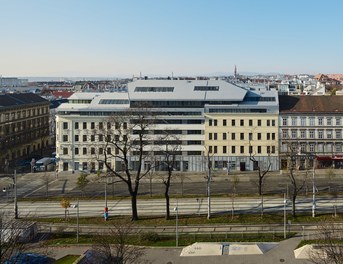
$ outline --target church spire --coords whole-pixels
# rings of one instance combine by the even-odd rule
[[[237,68],[235,64],[234,72],[234,76],[236,79],[237,75]]]

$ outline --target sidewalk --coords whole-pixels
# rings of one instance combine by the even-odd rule
[[[277,246],[266,253],[262,255],[243,255],[231,256],[225,255],[221,256],[181,257],[180,254],[183,248],[146,248],[146,255],[144,259],[148,260],[148,263],[161,264],[169,263],[178,264],[209,264],[207,263],[216,264],[226,263],[235,264],[272,264],[281,263],[308,264],[312,262],[305,260],[295,259],[293,251],[301,241],[301,237],[294,237],[283,241]],[[66,255],[81,255],[91,246],[79,245],[72,245],[70,246],[59,246],[49,247],[48,252],[50,256],[56,259],[62,258]],[[46,251],[46,249],[42,249],[42,251]]]

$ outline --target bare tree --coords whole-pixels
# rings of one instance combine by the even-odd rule
[[[235,199],[237,192],[237,186],[240,180],[239,179],[238,175],[234,174],[233,173],[230,180],[232,185],[231,198],[231,216],[232,220],[234,218],[235,204]]]
[[[298,195],[302,190],[306,184],[307,178],[309,172],[307,167],[305,173],[301,173],[300,168],[299,161],[303,158],[300,154],[300,151],[297,143],[291,142],[290,141],[287,145],[287,151],[286,155],[288,160],[287,165],[288,177],[290,181],[292,187],[291,189],[292,211],[292,216],[296,218],[296,200]]]
[[[145,254],[145,250],[143,247],[139,247],[130,245],[132,242],[133,238],[139,239],[139,234],[134,227],[132,223],[117,223],[110,226],[105,235],[101,234],[95,238],[94,243],[92,247],[92,256],[88,259],[86,263],[104,264],[108,264],[112,263],[117,264],[121,264],[142,263],[146,261],[143,258]]]
[[[128,191],[131,197],[132,216],[131,220],[138,220],[137,201],[138,192],[141,179],[147,175],[151,169],[151,166],[142,167],[145,161],[149,162],[152,159],[149,157],[151,148],[149,140],[149,131],[153,124],[153,115],[149,109],[143,106],[137,108],[129,109],[127,112],[113,115],[107,119],[107,126],[102,129],[99,129],[99,133],[105,138],[105,143],[100,147],[104,149],[99,154],[98,161],[105,164],[109,176],[114,176],[127,185]],[[114,123],[115,129],[111,129]],[[111,162],[116,164],[112,166]]]
[[[84,196],[85,194],[85,189],[87,186],[89,182],[89,179],[87,179],[88,175],[88,174],[82,172],[78,178],[77,179],[77,183],[76,181],[77,186],[81,191]]]
[[[161,161],[163,165],[164,169],[166,169],[167,173],[167,175],[163,175],[162,178],[162,184],[163,182],[165,188],[164,191],[164,195],[166,203],[166,214],[165,216],[166,220],[170,220],[170,202],[169,191],[172,179],[173,175],[174,176],[173,172],[175,171],[176,167],[176,157],[181,148],[181,142],[179,138],[174,135],[167,134],[165,137],[161,138],[161,143],[163,146]]]
[[[22,232],[29,226],[27,221],[23,220],[17,220],[3,212],[0,215],[0,263],[5,263],[6,260],[11,260],[11,263],[17,263],[17,258],[19,254],[30,249],[32,245],[28,243],[32,236],[23,236],[27,232]]]
[[[341,223],[337,223],[328,221],[321,223],[318,227],[318,240],[321,244],[313,245],[314,251],[313,249],[310,255],[310,259],[313,263],[318,264],[343,264],[343,245],[341,244],[341,240],[343,236],[343,227]]]

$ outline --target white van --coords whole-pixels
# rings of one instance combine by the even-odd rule
[[[46,171],[48,167],[48,165],[52,163],[52,159],[49,157],[45,157],[41,159],[36,162],[34,167],[34,171]]]

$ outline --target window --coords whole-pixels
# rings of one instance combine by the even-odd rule
[[[134,93],[135,92],[172,92],[174,91],[174,87],[135,87]],[[196,85],[195,87],[197,87]]]
[[[74,138],[75,142],[78,142],[79,140],[79,135],[75,135]]]
[[[212,138],[212,133],[209,133],[209,140],[212,140],[213,136]]]
[[[269,155],[271,151],[269,150],[271,150],[270,146],[267,146],[267,152]]]
[[[95,129],[95,123],[93,122],[91,122],[91,129]]]
[[[87,129],[87,123],[85,122],[83,122],[83,129]]]
[[[253,140],[253,133],[249,133],[249,140]]]
[[[79,155],[79,148],[76,147],[74,150],[75,155]]]
[[[315,137],[315,131],[316,130],[313,129],[309,130],[309,137],[310,139],[314,139]]]
[[[292,129],[291,132],[291,138],[293,139],[297,138],[297,130]]]
[[[87,153],[87,148],[83,148],[83,155],[86,155]]]
[[[217,126],[217,120],[215,118],[214,122],[214,126]]]
[[[106,138],[106,142],[111,142],[111,135],[107,135]],[[125,136],[125,135],[124,134],[124,136]]]
[[[214,153],[217,153],[217,146],[214,146]]]
[[[341,119],[342,118],[338,117],[336,119],[336,126],[340,126],[341,124]]]
[[[309,146],[309,151],[311,152],[315,152],[315,144],[314,143],[310,143]]]
[[[253,126],[253,120],[250,119],[249,122],[249,126]]]
[[[240,153],[243,154],[244,152],[244,146],[240,146]]]
[[[107,129],[111,129],[111,122],[107,122]]]
[[[231,135],[231,139],[234,140],[235,140],[235,133],[232,133]]]
[[[338,143],[335,145],[335,151],[338,152],[342,152],[342,145]]]
[[[262,136],[261,133],[258,133],[257,135],[257,139],[260,140],[261,140]]]
[[[315,126],[315,118],[314,117],[310,117],[309,120],[310,126]]]
[[[263,125],[262,124],[262,120],[257,120],[258,127],[259,126]]]
[[[252,154],[253,152],[253,146],[249,146],[249,154]]]
[[[87,140],[87,135],[83,135],[83,142],[86,142]]]
[[[74,125],[75,129],[79,129],[79,123],[77,122],[76,121]]]
[[[257,147],[257,151],[260,155],[261,153],[261,148],[262,150],[261,146],[259,146]]]
[[[240,140],[244,140],[244,133],[240,133]]]
[[[99,129],[103,129],[104,127],[103,126],[103,122],[99,122]]]
[[[68,123],[67,122],[63,122],[63,129],[68,129]]]
[[[301,143],[300,146],[301,152],[306,152],[306,143]]]
[[[231,120],[231,125],[234,126],[235,126],[235,120]]]
[[[93,146],[91,149],[91,154],[94,155],[95,153],[95,148]]]
[[[125,121],[123,124],[123,129],[127,129],[127,123]]]
[[[91,141],[94,142],[95,140],[95,135],[91,135]]]
[[[327,125],[330,126],[332,125],[332,119],[333,118],[329,117],[327,119]]]
[[[212,126],[213,124],[213,123],[212,119],[209,119],[209,126]]]
[[[270,126],[270,120],[267,120],[267,126]]]
[[[296,126],[297,124],[297,118],[296,117],[292,117],[291,120],[291,122],[292,126]]]
[[[288,124],[287,120],[288,122],[287,118],[282,118],[282,124],[283,126],[287,126]]]
[[[270,133],[267,133],[267,140],[270,140]]]
[[[323,119],[324,118],[320,117],[318,119],[318,125],[321,126],[323,125]]]
[[[212,153],[213,149],[212,151],[212,146],[209,146],[209,153]]]
[[[300,137],[301,139],[305,139],[306,137],[306,130],[301,130],[300,133]]]
[[[323,139],[324,137],[324,130],[318,130],[318,137],[319,139]]]
[[[68,148],[63,148],[63,155],[67,155],[68,153]]]
[[[115,135],[114,139],[116,143],[117,142],[120,140],[119,135]]]
[[[104,135],[100,134],[99,134],[98,138],[99,136],[99,141],[103,141],[103,136]]]
[[[282,130],[282,137],[283,139],[287,139],[288,137],[288,131],[286,130]]]
[[[214,133],[214,140],[217,140],[217,133]]]
[[[194,91],[219,91],[219,86],[194,86]]]
[[[332,139],[333,134],[332,136],[332,130],[328,130],[326,131],[327,135],[327,139]]]
[[[302,126],[306,126],[306,117],[300,117],[300,125]]]
[[[272,126],[275,126],[276,123],[275,120],[272,120]]]
[[[274,154],[276,150],[276,147],[274,146],[272,146],[272,153]]]
[[[227,126],[227,120],[225,118],[223,121],[223,126]]]
[[[244,120],[241,119],[240,122],[240,126],[244,126]]]
[[[227,133],[223,133],[222,136],[223,134],[223,140],[226,140],[227,138]]]
[[[115,122],[115,129],[120,129],[120,124],[117,122]]]
[[[335,130],[335,135],[336,133],[335,138],[337,139],[341,139],[342,137],[341,130]]]
[[[274,136],[277,134],[273,133],[272,134],[272,140],[275,140],[276,137]]]
[[[63,135],[63,142],[67,142],[68,140],[68,135]]]
[[[223,146],[223,153],[226,154],[227,152],[227,147],[225,146]]]
[[[231,146],[231,153],[233,153],[234,155],[235,151],[235,146]]]

